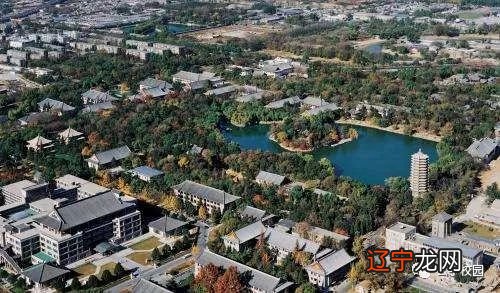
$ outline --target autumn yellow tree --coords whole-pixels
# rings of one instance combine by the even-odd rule
[[[132,194],[132,190],[131,188],[123,178],[119,178],[117,182],[117,186],[118,190],[119,190],[128,195],[130,195]]]
[[[198,211],[198,215],[200,219],[205,220],[207,219],[208,215],[208,214],[207,210],[205,206],[201,205]]]
[[[165,197],[163,201],[163,206],[168,210],[173,212],[177,212],[181,210],[181,204],[178,197],[174,195],[169,195]]]
[[[179,159],[178,163],[179,167],[183,168],[187,166],[189,162],[189,160],[187,156],[183,156]]]

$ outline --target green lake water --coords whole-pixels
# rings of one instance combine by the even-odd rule
[[[370,128],[355,126],[351,126],[357,129],[359,136],[357,140],[334,147],[326,147],[316,150],[311,153],[317,159],[325,157],[329,159],[335,167],[337,175],[347,176],[368,184],[383,184],[386,178],[394,176],[408,177],[410,170],[410,155],[420,150],[429,155],[431,163],[437,159],[436,143],[431,141]],[[258,150],[276,152],[286,151],[276,143],[268,139],[267,134],[269,130],[269,125],[254,125],[242,128],[232,127],[223,131],[224,136],[229,140],[238,144],[242,150]]]

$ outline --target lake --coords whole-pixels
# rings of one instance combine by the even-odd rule
[[[190,26],[183,24],[174,23],[170,23],[166,25],[167,31],[174,34],[182,33],[193,29],[195,28],[194,26]]]
[[[420,149],[429,156],[431,163],[437,159],[436,143],[431,141],[375,129],[357,126],[349,126],[357,129],[359,136],[357,140],[334,147],[323,147],[310,153],[317,159],[325,157],[329,159],[335,167],[337,175],[347,176],[368,184],[383,184],[386,178],[394,176],[408,177],[410,172],[410,156]],[[276,143],[268,139],[267,134],[269,130],[269,125],[255,125],[242,128],[231,126],[229,130],[222,131],[226,139],[237,143],[242,150],[258,150],[274,152],[280,152],[285,151]]]

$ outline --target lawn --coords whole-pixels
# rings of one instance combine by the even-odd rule
[[[129,247],[133,249],[134,250],[151,250],[163,244],[164,243],[160,242],[158,238],[154,237],[151,237],[144,240],[134,244]]]
[[[116,263],[114,262],[109,262],[111,263],[107,263],[101,266],[100,272],[98,276],[100,278],[101,275],[103,271],[108,270],[109,270],[111,274],[113,274]]]
[[[464,229],[465,232],[489,239],[495,239],[500,237],[500,230],[484,225],[470,221],[464,223],[468,226]]]
[[[138,263],[142,265],[148,265],[147,260],[150,259],[151,253],[149,252],[134,252],[126,256],[128,258],[133,261]]]
[[[73,269],[76,272],[81,275],[87,276],[95,273],[95,272],[97,268],[94,264],[90,263],[87,263]]]

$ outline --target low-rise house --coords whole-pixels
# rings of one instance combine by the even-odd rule
[[[284,63],[280,64],[270,64],[264,65],[258,70],[254,71],[254,75],[259,76],[259,75],[263,75],[274,78],[284,78],[293,72],[294,67],[289,63]]]
[[[4,205],[12,204],[17,203],[27,203],[32,202],[47,196],[48,184],[46,183],[38,184],[34,182],[27,180],[22,180],[11,184],[5,185],[1,188]]]
[[[262,220],[264,217],[266,213],[266,211],[253,207],[249,206],[245,206],[245,208],[241,211],[240,216],[243,218],[257,220]]]
[[[149,57],[151,53],[149,52],[144,51],[135,49],[126,49],[125,52],[126,55],[129,56],[135,57],[140,59],[141,60],[148,60]]]
[[[286,177],[281,175],[264,171],[261,170],[256,177],[255,180],[258,184],[265,185],[271,185],[280,186],[286,183]]]
[[[204,93],[205,96],[226,97],[228,97],[230,96],[238,90],[238,87],[234,85],[227,85],[229,86],[225,86],[209,90]]]
[[[213,210],[218,209],[222,213],[230,206],[234,204],[240,197],[235,196],[224,191],[188,180],[186,180],[179,184],[172,187],[173,190],[176,195],[182,198],[183,201],[187,201],[195,206],[204,205],[207,209],[208,213],[211,214]]]
[[[242,264],[225,257],[219,255],[205,249],[198,257],[195,262],[195,277],[199,274],[201,268],[210,264],[227,269],[230,267],[235,267],[240,275],[241,274],[249,277],[245,285],[251,293],[271,293],[287,292],[291,290],[293,283],[284,281],[279,278],[265,273]]]
[[[120,47],[116,46],[100,44],[98,44],[95,46],[97,51],[100,51],[105,52],[109,54],[118,54],[120,51]]]
[[[268,227],[266,231],[264,236],[268,245],[272,249],[276,249],[278,252],[277,260],[278,262],[282,260],[291,253],[298,251],[303,251],[309,253],[314,257],[320,250],[320,245],[312,241],[281,231],[277,229]]]
[[[154,48],[166,51],[169,51],[174,54],[179,55],[185,53],[186,49],[184,46],[173,45],[169,44],[161,43],[154,43],[152,44],[153,48]]]
[[[319,227],[312,226],[306,231],[307,235],[307,238],[319,244],[323,244],[326,239],[328,238],[335,242],[340,244],[349,240],[349,236],[344,235],[327,230]],[[292,234],[294,234],[298,235],[297,230],[295,225],[292,229]]]
[[[68,269],[62,268],[52,264],[45,263],[41,263],[33,266],[23,271],[21,275],[26,281],[26,283],[34,285],[34,290],[39,292],[47,289],[43,289],[50,286],[55,280],[61,279],[64,280],[70,277],[70,272]]]
[[[82,113],[100,113],[100,112],[114,109],[115,107],[112,103],[108,101],[109,102],[105,102],[94,104],[89,104],[85,106],[82,110]]]
[[[97,104],[107,102],[111,102],[117,100],[117,99],[112,96],[108,93],[106,93],[93,89],[91,89],[86,92],[82,94],[81,99],[82,97],[83,104],[87,105],[88,104]]]
[[[41,123],[50,122],[54,120],[56,116],[51,113],[43,112],[36,112],[34,113],[30,113],[27,115],[18,119],[18,121],[21,126],[36,125]]]
[[[343,249],[336,251],[325,251],[326,253],[322,255],[317,256],[313,262],[305,268],[307,272],[309,278],[309,282],[323,288],[327,288],[331,286],[335,281],[345,277],[350,264],[356,259],[350,255]]]
[[[481,212],[479,214],[475,215],[475,219],[487,225],[494,226],[500,229],[500,199],[495,199],[488,208],[483,208]]]
[[[300,106],[301,100],[298,96],[294,96],[292,97],[291,97],[275,101],[269,103],[264,107],[271,109],[277,109],[282,108],[287,104],[292,105],[299,104]]]
[[[236,231],[230,232],[229,234],[222,237],[225,247],[239,252],[241,248],[250,241],[257,238],[265,233],[267,228],[263,225],[261,221],[258,221],[254,223],[246,226]]]
[[[42,112],[49,111],[53,111],[58,113],[58,115],[61,115],[66,112],[70,112],[75,110],[75,108],[60,101],[55,100],[50,98],[47,98],[38,103],[39,111]]]
[[[131,280],[124,283],[122,283],[103,291],[106,293],[125,293],[123,292],[132,293],[142,293],[146,292],[151,293],[174,293],[174,292],[163,287],[157,284],[148,278],[139,277]]]
[[[172,93],[173,86],[169,83],[165,81],[152,78],[148,78],[140,82],[139,87],[139,94],[133,97],[133,99],[145,100],[147,97],[158,98],[164,97]]]
[[[176,236],[182,236],[188,230],[189,226],[189,222],[182,221],[177,219],[165,216],[153,221],[148,224],[149,232],[161,238],[166,238]]]
[[[214,73],[208,72],[197,73],[184,71],[180,71],[172,76],[173,83],[178,82],[184,85],[186,89],[192,90],[196,90],[204,88],[209,86],[210,82],[216,77]]]
[[[58,138],[66,144],[70,143],[72,141],[81,140],[85,138],[82,133],[75,130],[70,127],[65,130],[61,132],[58,133]]]
[[[479,140],[474,140],[472,144],[465,150],[475,159],[486,164],[493,160],[498,156],[499,150],[499,146],[495,140],[487,137]]]
[[[161,171],[147,166],[139,166],[129,171],[129,173],[133,176],[138,177],[140,180],[148,182],[161,178],[164,174],[165,173]]]
[[[129,146],[122,146],[117,148],[116,148],[94,154],[90,158],[86,160],[88,164],[89,168],[94,168],[92,169],[99,170],[105,168],[110,168],[118,166],[121,160],[125,159],[132,155],[132,153],[128,147]]]
[[[39,135],[34,138],[28,141],[26,146],[30,151],[30,149],[36,152],[44,150],[53,147],[52,141],[43,137]]]

